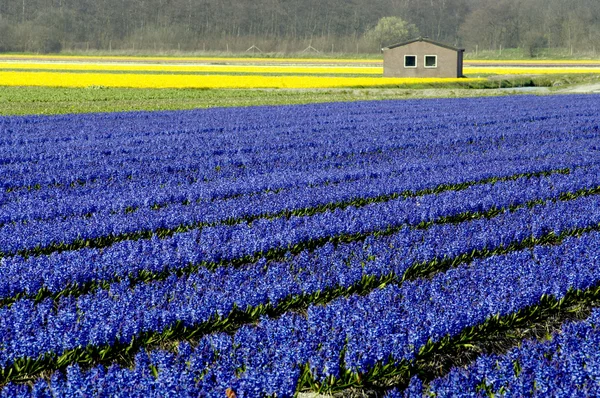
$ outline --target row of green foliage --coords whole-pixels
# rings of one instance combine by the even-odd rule
[[[193,109],[200,108],[298,104],[341,101],[352,101],[360,99],[391,99],[399,97],[397,93],[384,93],[379,90],[370,90],[357,95],[351,90],[287,90],[203,89],[144,89],[122,88],[60,88],[38,87],[0,87],[0,114],[7,115],[90,113],[91,112],[103,112],[171,110]]]

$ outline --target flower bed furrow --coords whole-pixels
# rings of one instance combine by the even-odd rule
[[[600,233],[594,232],[579,238],[568,238],[559,246],[539,246],[530,251],[523,251],[477,261],[436,276],[430,281],[405,282],[396,292],[377,291],[372,297],[369,305],[361,302],[362,298],[341,300],[339,306],[331,305],[318,308],[326,322],[314,328],[342,334],[340,347],[339,338],[331,339],[332,357],[341,359],[341,366],[331,371],[327,361],[309,362],[312,382],[330,386],[344,386],[355,383],[359,374],[363,383],[370,376],[377,378],[382,373],[395,372],[413,361],[422,359],[433,352],[440,353],[452,346],[466,345],[502,327],[508,330],[527,323],[541,311],[551,312],[554,308],[572,306],[576,302],[600,298],[600,279],[599,275]],[[354,320],[359,318],[363,321],[358,326]],[[378,366],[378,373],[371,373]]]
[[[449,165],[456,166],[457,162],[477,162],[483,156],[488,160],[491,156],[499,160],[504,156],[506,161],[514,161],[520,154],[535,158],[554,153],[546,147],[548,143],[554,142],[561,145],[565,144],[561,138],[564,134],[549,135],[548,131],[542,130],[538,133],[535,142],[519,140],[519,146],[510,141],[521,134],[509,130],[490,137],[478,147],[475,143],[480,137],[470,138],[468,147],[453,140],[449,150],[447,143],[435,144],[432,149],[430,144],[426,146],[407,143],[397,148],[388,148],[385,152],[380,148],[375,151],[360,152],[360,156],[365,158],[366,162],[354,160],[350,164],[353,168],[358,165],[375,167],[379,164],[378,172],[386,168],[385,164],[389,162],[404,164],[409,166],[422,165],[427,168]],[[10,195],[14,200],[0,200],[0,204],[28,201],[52,202],[62,202],[69,199],[73,194],[78,197],[87,192],[91,195],[103,197],[110,192],[108,200],[113,200],[122,194],[127,195],[134,189],[138,194],[142,189],[152,189],[156,191],[158,187],[176,191],[175,197],[183,195],[186,199],[190,195],[179,193],[190,189],[193,195],[195,191],[189,184],[202,186],[206,181],[228,185],[226,189],[239,188],[244,189],[243,180],[247,179],[254,182],[261,181],[265,176],[252,172],[251,165],[243,163],[243,175],[228,178],[220,165],[215,177],[193,175],[189,173],[181,178],[175,178],[164,172],[153,172],[146,167],[141,172],[129,170],[128,178],[123,182],[112,178],[108,186],[89,187],[83,180],[76,180],[74,186],[81,187],[75,191],[71,189],[54,189],[51,195],[43,190],[34,189],[29,192],[20,192]],[[334,158],[329,164],[317,165],[312,162],[310,171],[319,170],[334,172],[343,165]],[[305,177],[307,171],[292,173],[279,167],[270,174],[285,175],[287,179],[295,174]],[[267,179],[267,187],[277,189],[281,188],[281,181]],[[581,137],[570,141],[569,146],[579,141],[589,141],[590,137],[583,135]],[[159,196],[156,200],[144,199],[139,204],[164,202]],[[152,175],[152,181],[137,180],[140,175]],[[306,161],[305,156],[294,160],[294,164]],[[55,181],[52,185],[53,188],[61,188],[61,184]],[[115,204],[109,201],[107,208],[114,208]],[[136,201],[124,207],[136,207]],[[393,155],[401,150],[402,158]],[[289,187],[289,182],[285,181],[284,187]],[[242,184],[236,180],[242,177]],[[158,189],[158,194],[165,192]],[[192,181],[202,181],[197,184]]]
[[[189,179],[210,180],[223,178],[227,174],[224,163],[215,160],[216,154],[224,154],[223,159],[239,154],[240,149],[236,149],[231,154],[227,152],[231,146],[247,145],[253,149],[263,141],[264,137],[254,135],[246,139],[240,138],[239,129],[246,133],[247,127],[234,124],[230,133],[225,137],[226,127],[216,129],[212,126],[200,127],[201,140],[219,138],[218,149],[206,152],[206,148],[214,148],[210,143],[202,141],[199,151],[191,158],[181,159],[182,155],[190,153],[192,149],[189,135],[198,133],[197,120],[190,128],[190,120],[196,116],[194,112],[172,114],[173,113],[152,114],[155,118],[151,124],[144,124],[141,132],[136,122],[140,119],[144,121],[149,118],[144,114],[125,114],[113,121],[110,116],[105,118],[79,116],[60,120],[61,124],[56,126],[58,120],[50,119],[51,126],[63,133],[51,140],[44,136],[50,145],[48,151],[58,151],[61,157],[72,155],[76,152],[85,154],[89,165],[101,168],[86,176],[72,177],[89,167],[69,167],[67,179],[57,176],[48,176],[50,169],[54,174],[58,170],[56,162],[46,165],[35,163],[35,167],[41,171],[34,173],[34,169],[28,169],[24,177],[28,181],[26,185],[30,188],[65,186],[88,186],[90,181],[96,181],[95,185],[100,189],[112,189],[121,182],[128,184],[134,181],[146,181],[150,179],[158,185],[180,179],[181,183],[189,184]],[[432,144],[437,142],[442,149],[442,154],[466,148],[474,153],[485,154],[493,144],[504,146],[516,139],[510,147],[517,151],[520,145],[531,145],[531,137],[536,136],[535,140],[541,143],[552,136],[560,140],[566,135],[570,136],[570,140],[596,138],[592,135],[585,134],[586,130],[594,128],[593,121],[583,120],[582,115],[592,111],[586,101],[582,101],[579,111],[563,111],[558,115],[543,117],[535,116],[515,103],[514,110],[515,117],[505,121],[501,118],[493,118],[498,109],[487,106],[486,111],[479,115],[479,119],[475,124],[471,118],[456,114],[456,120],[451,119],[448,115],[439,120],[430,117],[424,118],[417,111],[412,115],[421,120],[411,120],[410,129],[402,128],[394,118],[387,122],[379,118],[375,129],[371,119],[362,130],[355,125],[356,119],[351,120],[351,124],[346,126],[348,121],[330,121],[318,124],[318,134],[315,134],[314,127],[305,124],[310,120],[302,120],[300,128],[292,133],[282,131],[283,138],[292,142],[275,147],[265,148],[256,152],[266,155],[272,152],[279,152],[306,139],[305,129],[317,137],[321,136],[330,155],[338,148],[340,156],[346,157],[348,153],[345,142],[329,136],[330,130],[323,130],[323,125],[332,124],[334,136],[339,138],[339,132],[347,133],[348,129],[354,131],[353,147],[358,147],[358,152],[348,158],[350,164],[357,164],[354,155],[383,153],[400,148],[414,148],[428,151]],[[97,157],[105,158],[107,153],[118,152],[113,150],[116,144],[109,139],[129,130],[137,131],[133,136],[134,142],[136,134],[145,137],[160,136],[171,145],[155,144],[150,146],[150,150],[169,148],[177,142],[182,146],[173,151],[181,158],[177,161],[183,166],[175,166],[171,160],[163,167],[155,168],[156,159],[152,158],[152,164],[139,168],[132,172],[132,167],[126,167],[118,161],[119,167],[113,171],[107,170],[107,165],[97,164]],[[66,140],[63,135],[73,130],[72,125],[82,124],[82,130],[86,134],[85,141],[94,141],[98,136],[110,141],[90,144],[92,150],[74,151],[69,147],[56,150],[56,140],[75,141],[70,138]],[[53,134],[38,120],[23,120],[24,124],[9,125],[8,131],[18,128],[19,134],[27,136],[29,132],[24,128],[31,124],[44,135]],[[353,105],[353,111],[360,111],[364,113],[382,114],[391,113],[375,109],[363,103]],[[315,169],[314,157],[306,157],[301,150],[297,150],[303,156],[297,156],[293,159],[292,164],[309,162],[309,167],[306,171]],[[290,117],[275,123],[269,122],[263,129],[276,130],[289,123]],[[15,150],[21,148],[26,140],[21,139],[15,142],[5,156],[13,156]],[[244,157],[239,160],[232,161],[231,169],[235,175],[239,174],[239,165],[249,160]],[[189,127],[174,131],[169,122],[175,123],[180,120]],[[204,155],[210,158],[206,167],[197,165],[198,157]],[[515,130],[514,125],[527,125],[528,132]],[[390,146],[381,146],[379,142],[386,142],[390,140],[395,143]],[[24,193],[18,190],[7,197],[19,196]],[[243,176],[253,169],[245,166]],[[253,115],[245,115],[244,120],[253,120]],[[28,157],[32,149],[31,145],[26,145]],[[179,170],[180,177],[171,173],[175,170]],[[430,156],[435,154],[423,153],[423,158]],[[446,103],[441,105],[445,110],[450,104]],[[325,120],[329,120],[332,115],[324,115]],[[459,108],[465,105],[458,103],[454,106]],[[373,135],[377,135],[377,144],[373,140]],[[394,110],[395,104],[389,103],[390,108]],[[332,164],[342,160],[334,158]],[[124,119],[128,121],[127,125],[123,127]],[[282,163],[278,159],[278,171]],[[574,130],[583,133],[574,135]],[[126,154],[135,159],[135,154]],[[265,161],[268,166],[274,161]],[[556,123],[556,118],[560,119],[562,123]],[[276,121],[281,115],[275,115]],[[296,139],[302,134],[302,140]],[[480,140],[484,145],[477,145]],[[266,142],[271,146],[272,140]],[[489,120],[484,119],[486,113]],[[444,134],[440,134],[440,130],[444,130]],[[78,134],[83,133],[77,128]],[[116,129],[114,123],[119,123]],[[4,199],[0,197],[0,204]],[[34,178],[37,173],[40,177]]]
[[[101,209],[123,210],[155,203],[161,205],[184,200],[194,201],[200,188],[200,194],[212,197],[219,191],[248,192],[243,180],[249,180],[251,192],[257,192],[255,188],[260,188],[260,181],[266,177],[265,187],[273,190],[293,186],[295,178],[306,178],[306,172],[287,172],[280,167],[275,171],[264,176],[256,173],[247,175],[251,167],[243,163],[244,175],[233,178],[226,177],[220,165],[217,179],[188,175],[181,179],[165,176],[165,172],[156,173],[144,168],[143,172],[128,171],[132,178],[136,175],[152,175],[151,181],[133,181],[127,178],[123,184],[112,180],[109,186],[84,187],[74,191],[70,189],[55,189],[51,195],[44,191],[19,192],[17,196],[12,194],[14,200],[0,200],[0,204],[14,205],[18,202],[21,206],[12,217],[19,217],[23,209],[30,202],[37,202],[38,206],[32,210],[34,214],[26,219],[49,217],[40,212],[51,211],[53,206],[64,207],[65,217],[78,210],[81,215],[95,212]],[[515,155],[537,158],[538,162],[545,155],[568,152],[579,153],[588,145],[576,142],[591,140],[585,135],[568,143],[581,147],[572,151],[568,151],[561,137],[565,133],[546,138],[547,131],[542,130],[534,142],[521,142],[518,146],[509,144],[514,133],[510,131],[503,133],[498,137],[490,137],[490,142],[483,145],[478,152],[474,144],[479,138],[470,139],[466,150],[460,143],[453,142],[450,149],[444,142],[433,147],[405,144],[405,150],[401,151],[402,158],[393,155],[400,149],[396,149],[375,152],[375,158],[367,160],[363,167],[370,166],[377,173],[387,169],[386,163],[425,167],[422,172],[427,173],[428,169],[449,166],[456,167],[457,162],[481,163],[482,156],[487,159],[486,166],[491,159],[504,159],[510,162],[516,160]],[[323,170],[329,173],[338,173],[342,179],[347,175],[341,172],[348,167],[339,168],[343,165],[335,158],[329,166],[311,164],[312,169]],[[5,223],[13,220],[10,215],[15,211],[0,215],[0,222]],[[85,199],[83,195],[92,195],[94,207],[83,200],[77,201],[72,198]],[[552,142],[561,146],[561,151],[553,151],[546,145]],[[155,197],[146,197],[142,194],[146,189],[154,193]],[[120,209],[114,207],[122,202],[128,203]],[[350,164],[354,167],[361,163],[355,160]],[[206,182],[212,182],[217,187],[206,186]],[[295,164],[307,159],[294,159]],[[277,175],[284,175],[285,179],[276,179]],[[313,177],[318,181],[322,181],[325,177]],[[275,179],[269,178],[269,174],[275,174]],[[129,199],[133,190],[136,194]],[[206,190],[211,188],[215,193]],[[368,156],[361,152],[360,156]],[[1,212],[5,206],[0,206]],[[48,202],[48,205],[39,205]]]

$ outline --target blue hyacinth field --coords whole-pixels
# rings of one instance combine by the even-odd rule
[[[600,396],[600,95],[558,95],[362,102],[179,111],[0,117],[0,397],[291,397],[305,392],[371,397],[530,396]]]

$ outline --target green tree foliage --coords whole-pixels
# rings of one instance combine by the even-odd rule
[[[419,35],[418,29],[414,24],[409,23],[398,17],[383,17],[378,21],[377,25],[370,29],[365,33],[365,37],[369,40],[382,46],[388,46],[415,38]]]
[[[500,48],[513,48],[518,47],[519,43],[518,39],[519,25],[519,10],[513,0],[489,0],[484,7],[478,8],[467,14],[459,29],[459,34],[461,38],[461,44],[469,49],[474,49],[477,45],[480,49],[497,50]]]
[[[0,21],[0,52],[12,51],[15,43],[15,39],[14,26],[7,21]]]
[[[542,49],[546,48],[548,44],[548,39],[538,32],[531,31],[526,34],[523,40],[523,48],[527,54],[532,58],[537,57]]]
[[[546,39],[548,47],[600,53],[600,1],[594,0],[294,0],[0,0],[0,51],[26,51],[33,52],[56,51],[62,47],[67,50],[141,50],[147,52],[165,50],[242,52],[254,45],[266,52],[288,52],[301,51],[311,46],[322,52],[379,52],[380,47],[420,35],[469,50],[491,50],[520,47],[526,52],[531,32]],[[383,24],[394,25],[397,20],[397,35],[385,36]],[[402,34],[405,29],[410,33]]]

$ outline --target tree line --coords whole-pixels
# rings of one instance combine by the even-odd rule
[[[410,32],[471,50],[498,50],[504,48],[561,48],[576,52],[600,52],[600,1],[596,0],[252,0],[0,0],[0,51],[56,52],[68,50],[221,51],[240,52],[245,51],[284,52],[314,51],[327,52],[379,52],[382,45],[394,44],[377,42],[372,31],[382,18],[393,16],[401,19],[411,26]]]

